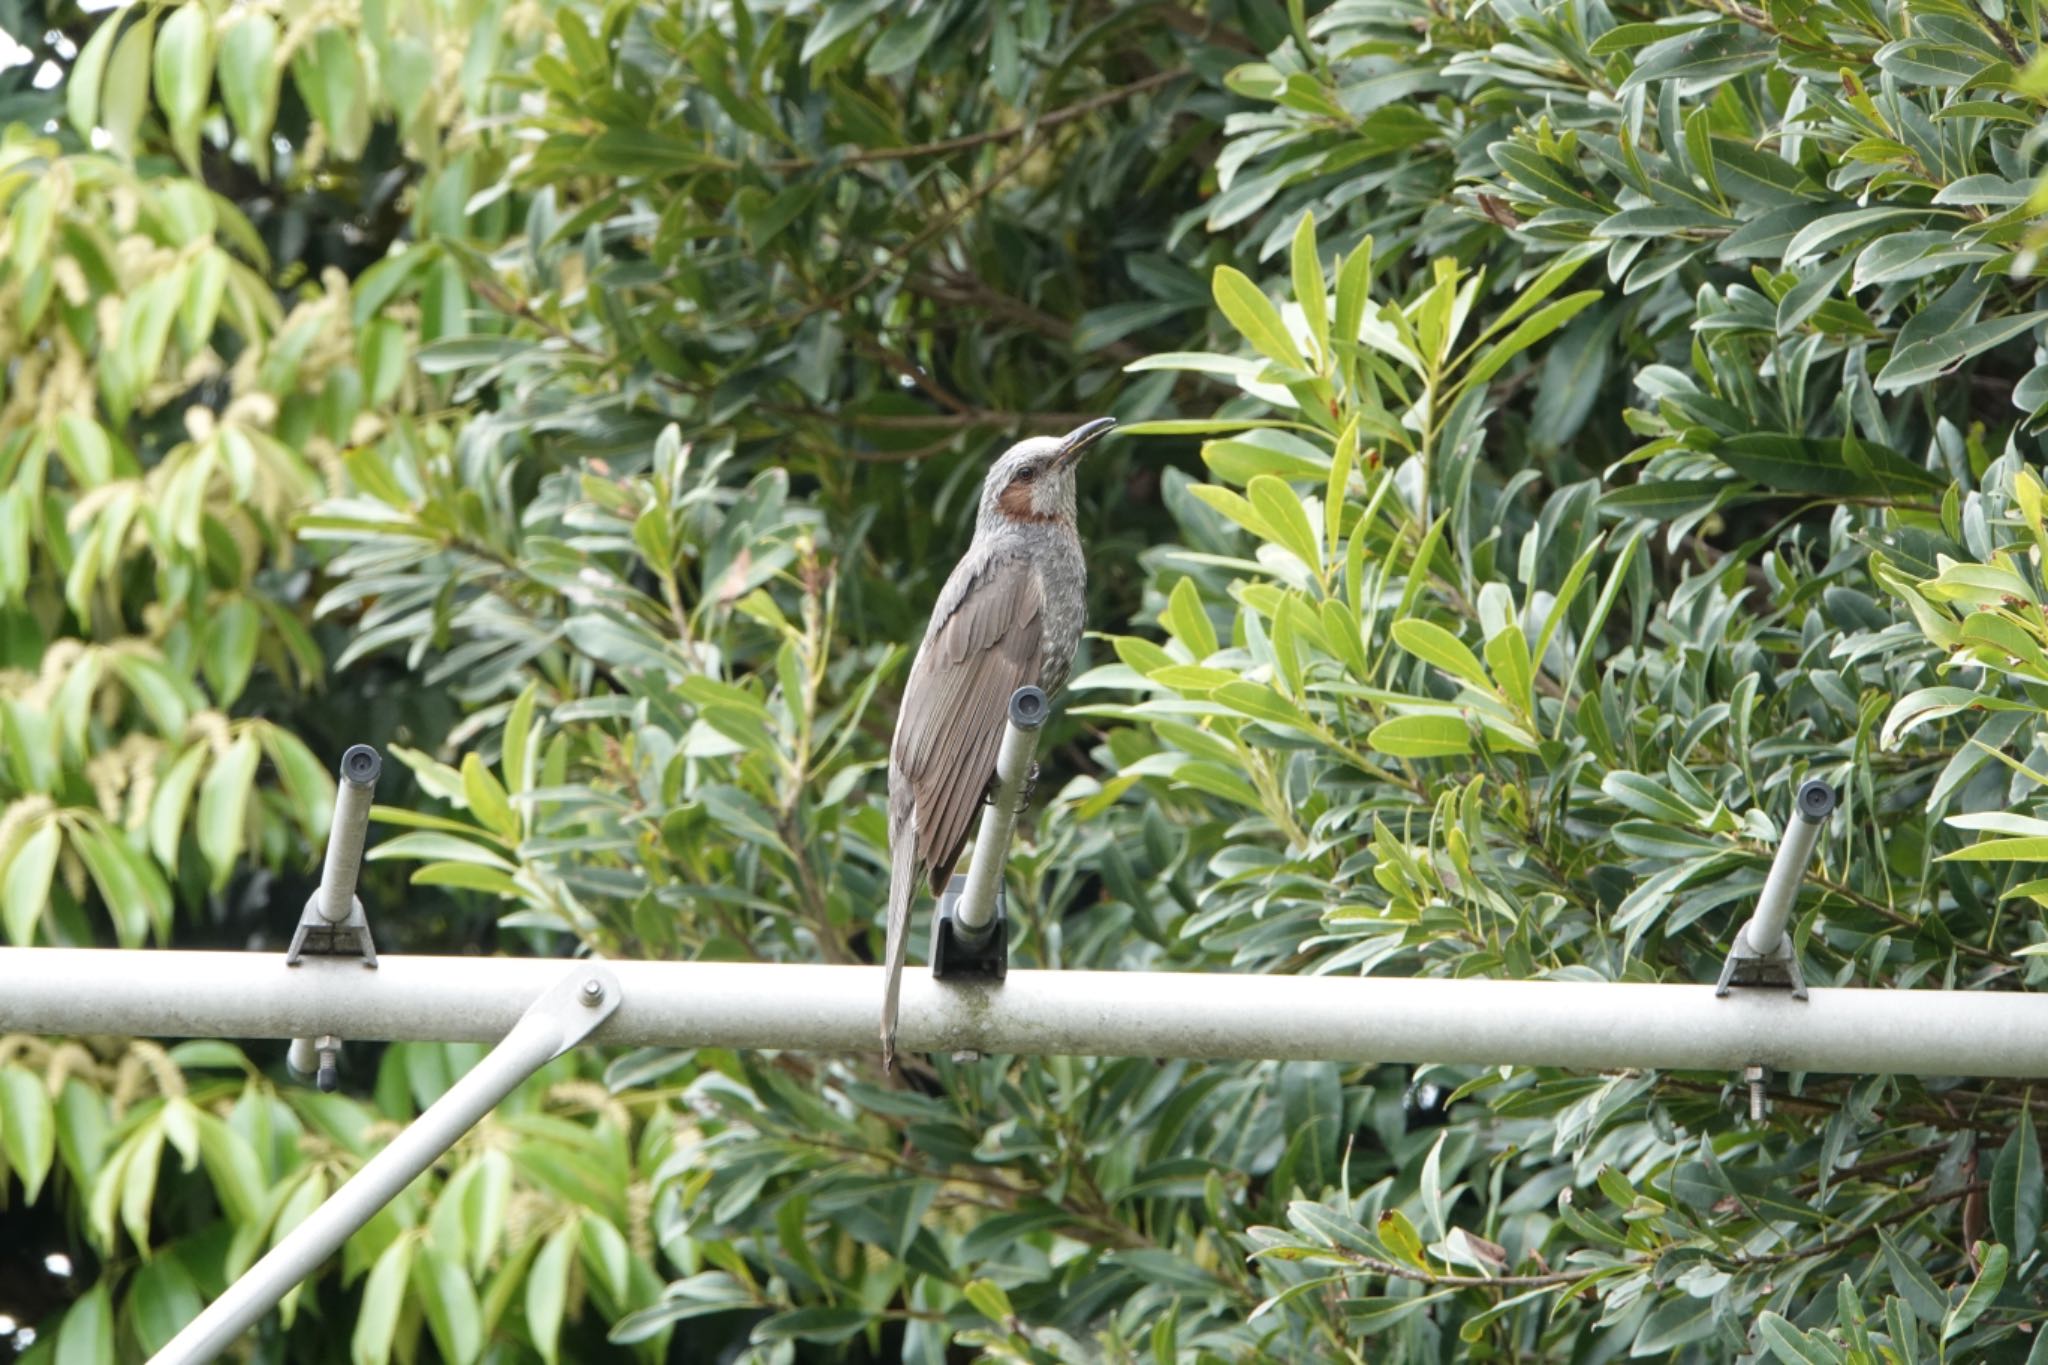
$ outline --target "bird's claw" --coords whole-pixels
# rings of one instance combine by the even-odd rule
[[[1028,807],[1040,773],[1039,765],[1034,761],[1031,765],[1020,788],[1015,814],[1021,816]]]
[[[1014,813],[1021,816],[1027,809],[1040,773],[1039,764],[1034,761],[1020,786],[1018,800]],[[985,804],[994,805],[999,795],[1000,778],[992,777],[984,793],[983,800]]]

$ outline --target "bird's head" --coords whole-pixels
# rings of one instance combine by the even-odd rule
[[[1082,454],[1116,425],[1113,417],[1091,420],[1062,437],[1030,437],[1011,446],[994,462],[985,478],[978,515],[977,532],[989,532],[1010,524],[1073,522],[1075,515],[1075,469]]]

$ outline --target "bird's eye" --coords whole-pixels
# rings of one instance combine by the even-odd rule
[[[1028,483],[1033,481],[1038,471],[1036,466],[1026,465],[1021,468],[1016,476],[1018,481]]]

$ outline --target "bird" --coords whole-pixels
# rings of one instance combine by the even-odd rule
[[[1085,561],[1076,526],[1075,474],[1079,458],[1115,426],[1114,418],[1097,418],[1060,437],[1029,437],[1009,447],[984,476],[972,541],[944,584],[909,675],[890,751],[888,824],[891,864],[886,924],[884,997],[880,1030],[885,1073],[894,1071],[898,1010],[911,910],[921,879],[938,895],[949,881],[978,808],[993,779],[1011,694],[1031,684],[1053,699],[1068,678],[1085,620]]]

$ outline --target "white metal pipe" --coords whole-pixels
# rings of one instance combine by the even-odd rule
[[[2048,993],[1815,988],[1804,1003],[1781,992],[1741,991],[1717,999],[1712,986],[1139,972],[1012,971],[1003,984],[943,983],[912,973],[903,982],[900,1047],[913,1051],[1545,1065],[1590,1070],[1648,1067],[1726,1071],[1757,1063],[1782,1071],[2048,1077]],[[334,1034],[353,1039],[496,1041],[564,968],[557,960],[386,956],[374,974],[345,959],[308,960],[288,972],[275,955],[182,951],[0,948],[0,1032],[250,1038]],[[870,967],[611,961],[624,1001],[591,1041],[625,1045],[704,1046],[870,1053],[882,970]]]
[[[1034,685],[1018,689],[1010,699],[1007,724],[997,759],[996,780],[990,799],[984,807],[967,874],[967,880],[954,914],[957,923],[971,934],[980,935],[993,921],[996,897],[1008,857],[1019,807],[1032,768],[1041,728],[1050,710],[1045,693]]]
[[[1816,779],[1804,782],[1796,796],[1794,814],[1788,823],[1753,914],[1740,932],[1739,950],[1745,945],[1750,955],[1767,958],[1777,952],[1820,832],[1836,804],[1835,791],[1826,783]]]
[[[582,1040],[619,1002],[617,982],[602,963],[579,964],[565,974],[563,962],[549,964],[554,981],[539,992],[508,1002],[515,1009],[530,1001],[498,1045],[194,1319],[151,1359],[151,1365],[194,1365],[211,1360],[269,1311],[285,1293],[307,1278],[353,1234],[466,1133],[505,1096],[540,1067]],[[378,979],[357,971],[357,979]]]
[[[321,916],[335,926],[347,921],[354,899],[366,841],[368,822],[381,760],[375,749],[357,744],[344,753],[317,900]]]

